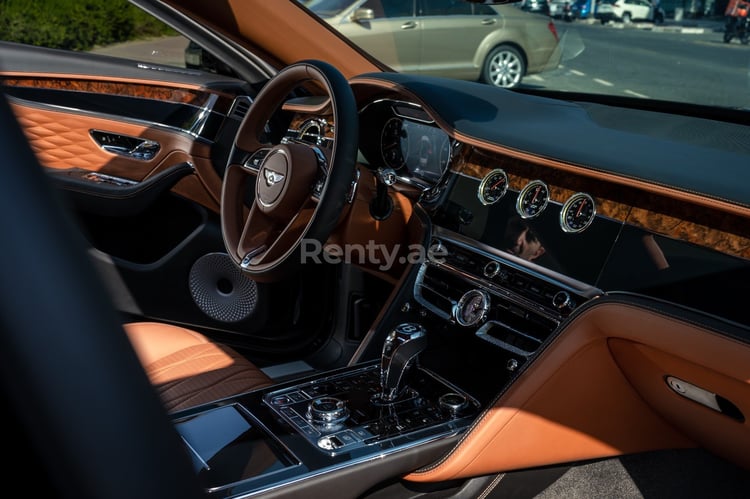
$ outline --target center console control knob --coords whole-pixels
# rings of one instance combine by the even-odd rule
[[[447,412],[452,417],[457,417],[458,413],[467,406],[467,398],[463,395],[458,393],[450,392],[441,396],[438,401],[440,408]]]
[[[326,426],[335,425],[343,422],[349,417],[349,411],[344,401],[334,397],[321,397],[309,402],[308,409],[306,415],[307,419],[313,423]]]
[[[569,293],[565,291],[559,291],[552,297],[552,303],[555,308],[562,312],[569,312],[576,306],[572,299]]]

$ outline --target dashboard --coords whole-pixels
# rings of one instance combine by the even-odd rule
[[[670,150],[665,148],[653,158],[638,165],[642,151],[636,150],[624,164],[622,154],[616,158],[606,147],[583,142],[559,143],[549,140],[544,129],[522,135],[518,130],[535,120],[534,106],[552,104],[544,111],[545,128],[556,116],[585,108],[598,119],[596,134],[607,132],[601,123],[614,121],[614,114],[603,120],[604,110],[591,105],[542,100],[526,102],[528,95],[494,93],[484,101],[474,85],[475,94],[461,99],[462,82],[445,82],[452,87],[442,98],[441,88],[411,88],[402,75],[388,75],[386,85],[399,89],[371,97],[360,110],[360,147],[365,165],[372,170],[393,168],[401,185],[421,189],[420,204],[428,213],[435,232],[443,232],[437,243],[456,242],[480,257],[453,262],[456,270],[478,278],[481,289],[492,289],[497,275],[510,268],[525,274],[533,289],[558,286],[555,292],[539,294],[532,302],[545,308],[558,290],[571,294],[579,304],[591,297],[609,293],[636,293],[695,309],[742,324],[749,324],[739,297],[750,291],[750,236],[743,218],[710,206],[675,201],[674,196],[652,187],[672,176],[674,171],[693,168],[692,164],[659,163]],[[626,145],[642,146],[646,133],[626,138]],[[555,134],[565,137],[568,120],[562,115]],[[624,183],[610,180],[609,173],[630,176],[632,181]],[[489,255],[490,268],[467,268]],[[575,168],[594,154],[597,167]],[[513,289],[514,295],[529,297],[528,288]],[[558,321],[563,316],[551,306],[552,318]],[[649,176],[649,187],[641,189],[640,180]],[[732,199],[731,189],[722,192],[722,199]],[[448,319],[455,322],[461,319],[448,310]],[[672,182],[668,184],[687,189],[691,186]],[[577,157],[571,155],[571,148],[582,151]],[[555,156],[540,155],[536,151],[545,151]]]

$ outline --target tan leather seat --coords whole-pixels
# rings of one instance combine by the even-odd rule
[[[168,412],[176,411],[269,385],[273,382],[258,368],[229,347],[216,344],[199,333],[181,327],[153,322],[137,322],[124,325],[125,330],[148,376],[160,395]]]

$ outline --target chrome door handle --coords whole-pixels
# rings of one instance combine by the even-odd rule
[[[151,140],[98,130],[91,130],[90,134],[94,141],[104,150],[111,153],[134,159],[147,161],[153,159],[160,149],[160,143]]]
[[[417,27],[417,23],[414,21],[410,21],[406,22],[401,25],[401,29],[413,29]]]
[[[492,18],[486,18],[481,21],[481,24],[486,26],[490,25],[493,25],[497,23],[497,20]]]

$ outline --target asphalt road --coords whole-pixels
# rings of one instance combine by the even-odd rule
[[[699,29],[671,30],[654,30],[592,24],[556,22],[564,47],[563,60],[557,69],[526,77],[522,85],[529,87],[612,94],[750,109],[750,46],[744,46],[735,40],[728,44],[723,43],[723,33],[718,23]]]

